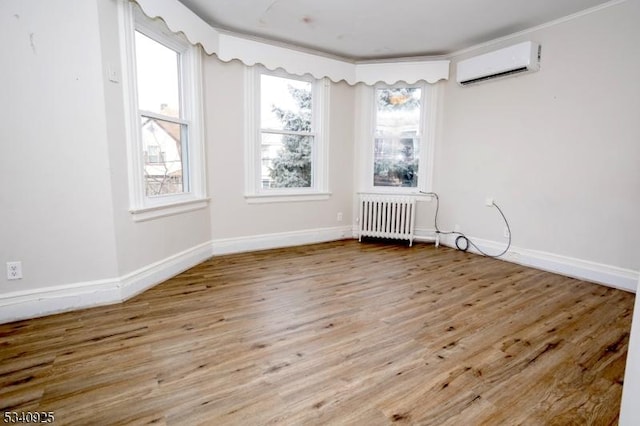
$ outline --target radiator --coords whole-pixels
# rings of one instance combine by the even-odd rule
[[[416,202],[414,197],[406,196],[371,194],[360,194],[359,231],[359,241],[364,237],[373,237],[408,240],[411,247],[414,237],[414,227]]]

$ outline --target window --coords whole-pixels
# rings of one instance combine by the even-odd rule
[[[422,90],[418,87],[402,87],[398,88],[376,88],[376,118],[374,134],[374,163],[373,184],[377,187],[385,186],[398,187],[417,187],[419,171],[421,123],[422,97]]]
[[[307,199],[327,198],[326,156],[327,152],[326,132],[328,93],[328,81],[293,76],[283,73],[274,73],[260,67],[247,68],[247,98],[246,171],[246,185],[247,199],[251,202],[280,201]]]
[[[373,97],[368,99],[374,104],[372,120],[370,125],[371,161],[367,175],[368,183],[366,187],[375,191],[416,193],[427,189],[431,173],[431,155],[432,141],[429,109],[431,89],[425,84],[406,85],[378,86],[373,88]]]
[[[130,203],[135,220],[144,220],[206,206],[204,183],[204,166],[201,98],[200,50],[181,36],[173,33],[162,22],[149,19],[134,5],[124,4],[122,9],[123,37],[126,52],[125,83],[125,93],[127,100],[129,139],[128,153],[129,157]]]

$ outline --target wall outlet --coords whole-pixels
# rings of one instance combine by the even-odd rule
[[[7,269],[7,279],[10,280],[16,280],[21,279],[23,278],[22,273],[22,266],[21,261],[11,261],[6,263]]]
[[[343,221],[343,214],[342,212],[338,212],[337,215],[337,221]]]
[[[494,199],[490,197],[486,197],[488,198],[485,198],[485,206],[489,207],[493,206],[494,202]]]

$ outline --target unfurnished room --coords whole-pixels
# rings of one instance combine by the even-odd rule
[[[0,417],[5,424],[318,425],[636,425],[640,423],[640,307],[634,298],[640,279],[640,0],[410,0],[391,2],[376,0],[5,0],[0,3],[1,84],[0,109],[0,266]]]

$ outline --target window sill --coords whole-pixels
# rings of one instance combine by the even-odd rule
[[[425,201],[427,202],[433,199],[432,195],[419,192],[411,191],[399,191],[379,190],[375,190],[361,191],[357,193],[360,195],[381,195],[392,196],[413,197],[420,202]]]
[[[253,204],[273,203],[284,202],[294,202],[317,201],[328,200],[332,194],[329,192],[324,193],[292,194],[261,194],[245,195],[246,203]]]
[[[209,198],[202,198],[166,205],[140,208],[136,209],[131,209],[130,212],[135,222],[140,222],[158,218],[187,212],[204,208],[208,206]]]

